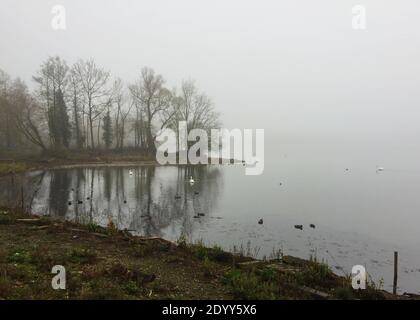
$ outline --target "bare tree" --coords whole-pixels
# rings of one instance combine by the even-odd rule
[[[213,128],[218,128],[220,125],[219,114],[215,111],[211,99],[204,93],[198,91],[193,81],[189,80],[190,81],[184,81],[181,86],[181,92],[178,96],[174,91],[172,102],[176,111],[176,114],[172,116],[168,124],[169,127],[178,132],[178,125],[179,121],[185,121],[187,124],[187,133],[194,129],[203,129],[209,131]],[[209,143],[213,143],[210,140]]]
[[[9,93],[10,89],[11,81],[10,77],[4,71],[0,69],[0,148],[2,145],[7,149],[11,149],[13,144],[13,139],[12,122],[10,118],[11,114],[11,107]]]
[[[74,133],[75,141],[77,148],[82,149],[84,144],[84,139],[85,134],[83,130],[83,113],[80,107],[84,105],[82,90],[81,86],[78,80],[78,76],[74,66],[72,67],[69,77],[69,100],[71,101],[73,117],[74,129]]]
[[[133,125],[134,133],[134,144],[136,148],[145,148],[146,144],[147,144],[146,137],[146,124],[144,120],[144,111],[140,103],[135,99],[133,99],[134,106],[135,110],[135,117]]]
[[[121,79],[116,79],[113,84],[112,93],[112,97],[109,103],[110,105],[114,104],[118,107],[115,113],[115,129],[116,143],[116,147],[118,150],[119,146],[121,131],[121,110],[123,102],[124,97],[123,94],[123,85]]]
[[[88,129],[90,137],[90,145],[93,150],[95,148],[93,127],[94,129],[94,122],[98,119],[105,109],[109,93],[107,86],[110,75],[109,72],[97,66],[93,60],[79,60],[74,67],[86,101],[86,110],[82,110],[87,117],[88,125]]]
[[[182,82],[181,106],[179,109],[179,115],[178,117],[187,122],[187,127],[188,131],[198,128],[205,129],[217,128],[220,125],[219,120],[219,114],[214,109],[211,99],[204,93],[199,92],[192,80]]]
[[[131,101],[128,105],[127,109],[125,111],[121,108],[119,108],[120,116],[120,127],[119,134],[117,142],[118,143],[117,148],[118,148],[122,151],[124,147],[124,144],[126,136],[126,125],[127,119],[133,107],[134,103]]]
[[[170,91],[163,86],[165,81],[161,75],[156,75],[153,69],[145,67],[141,71],[141,77],[135,84],[130,86],[130,91],[133,98],[134,104],[141,106],[143,115],[144,115],[146,126],[147,149],[152,153],[156,152],[155,140],[156,136],[153,130],[155,122],[159,122],[158,127],[163,128],[169,121],[171,117],[176,112],[170,112],[171,107],[172,95]]]
[[[44,151],[47,151],[47,146],[43,139],[43,134],[47,129],[44,111],[31,95],[28,92],[26,85],[19,80],[15,80],[11,101],[14,107],[12,115],[16,126],[20,131],[30,142],[39,147]]]

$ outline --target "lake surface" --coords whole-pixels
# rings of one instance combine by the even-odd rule
[[[207,244],[218,244],[228,250],[242,250],[258,257],[269,256],[280,249],[285,254],[308,258],[314,256],[327,262],[337,274],[350,273],[353,265],[365,265],[370,276],[376,281],[383,279],[385,289],[392,290],[393,270],[393,251],[399,251],[399,293],[406,291],[416,293],[420,292],[420,198],[419,194],[420,174],[417,157],[406,157],[402,164],[400,156],[384,155],[379,152],[374,156],[362,152],[356,156],[351,152],[332,155],[317,148],[310,151],[306,148],[292,148],[284,152],[276,152],[276,156],[266,157],[264,175],[246,177],[243,165],[224,165],[187,167],[163,166],[69,168],[30,172],[22,176],[6,177],[0,180],[0,205],[21,206],[22,191],[25,204],[33,212],[84,223],[94,223],[105,226],[111,221],[120,229],[127,229],[138,235],[157,236],[172,240],[184,237],[190,241],[202,240]],[[192,187],[187,180],[192,174],[196,181]],[[386,167],[383,172],[376,172],[377,164]],[[303,230],[294,229],[294,224],[303,224]],[[308,224],[315,224],[316,228],[310,228]],[[257,224],[262,217],[264,224]],[[387,159],[379,164],[378,159]]]

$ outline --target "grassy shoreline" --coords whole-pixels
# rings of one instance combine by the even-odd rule
[[[92,153],[84,152],[76,155],[69,155],[65,153],[61,155],[57,154],[47,155],[13,155],[9,158],[5,157],[0,158],[0,177],[11,174],[17,174],[40,169],[65,168],[83,166],[95,166],[102,165],[106,166],[115,165],[158,165],[155,159],[147,155],[135,153],[121,154],[113,152],[98,152]]]
[[[160,165],[156,160],[156,158],[144,153],[132,151],[127,153],[108,152],[103,150],[95,152],[81,152],[75,155],[66,153],[60,154],[55,153],[50,155],[12,155],[9,157],[0,157],[0,177],[12,174],[18,174],[35,170],[58,169],[64,169],[81,167],[116,166],[156,166]],[[182,164],[173,164],[177,166],[186,166]]]
[[[352,289],[350,278],[337,276],[323,263],[286,256],[269,260],[256,260],[242,255],[225,252],[219,247],[207,247],[200,243],[190,244],[181,240],[175,243],[159,238],[147,238],[133,236],[126,231],[118,231],[111,223],[107,229],[94,225],[80,225],[69,222],[59,221],[43,216],[28,215],[12,209],[2,208],[0,212],[0,299],[7,299],[409,299],[404,296],[396,296],[376,288],[371,283],[366,290],[357,292]],[[62,265],[66,267],[67,283],[67,290],[53,290],[51,286],[52,273],[51,268],[55,265]]]

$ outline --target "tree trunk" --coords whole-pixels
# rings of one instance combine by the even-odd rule
[[[90,130],[91,146],[92,151],[95,147],[94,146],[94,140],[93,125],[93,121],[91,112],[89,112],[89,122]]]

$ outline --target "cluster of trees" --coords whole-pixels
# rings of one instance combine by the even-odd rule
[[[135,83],[125,84],[121,79],[112,77],[110,72],[99,66],[92,60],[80,60],[70,67],[61,57],[51,57],[42,63],[37,73],[33,78],[37,89],[30,93],[24,82],[19,79],[13,79],[0,69],[0,150],[17,150],[31,145],[44,151],[67,149],[111,149],[122,150],[128,146],[151,153],[156,151],[156,136],[159,131],[167,127],[177,129],[178,121],[186,121],[188,131],[197,128],[208,130],[219,126],[219,117],[209,97],[197,89],[193,81],[184,81],[179,88],[168,88],[163,77],[150,68],[146,67],[142,69],[138,79]]]

